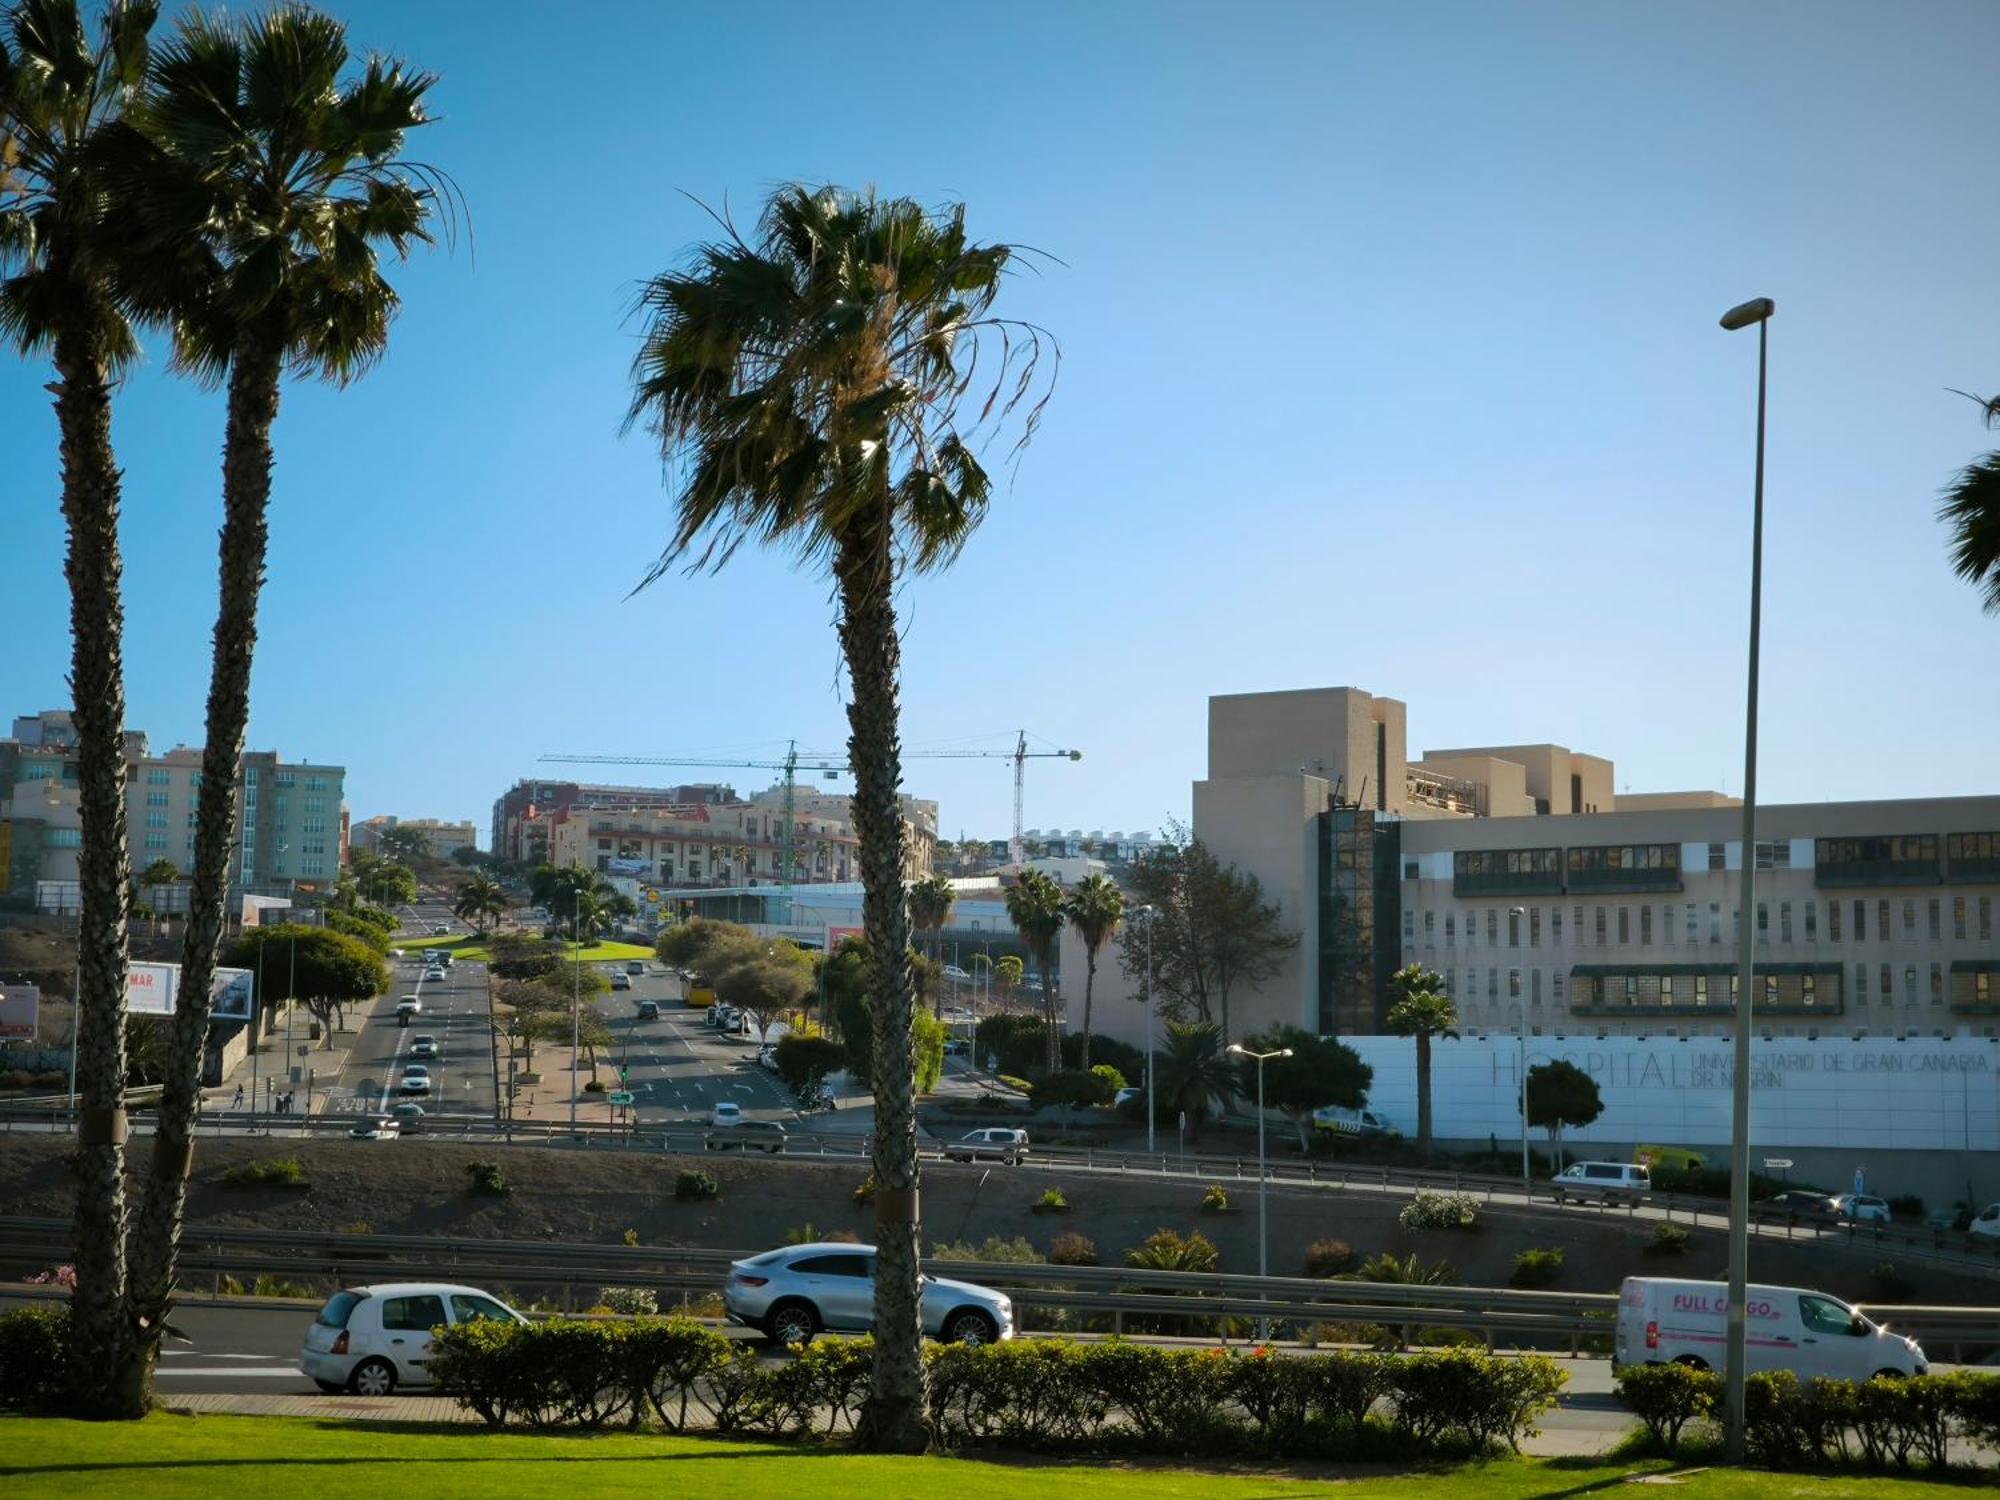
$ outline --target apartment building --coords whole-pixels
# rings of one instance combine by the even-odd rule
[[[627,875],[668,887],[780,885],[784,877],[784,822],[781,810],[761,802],[698,803],[624,807],[576,803],[554,809],[546,818],[551,862],[560,865],[576,864],[611,875]],[[795,882],[842,881],[857,878],[856,839],[845,819],[824,812],[796,811],[791,841]]]
[[[74,731],[68,712],[50,711],[14,721],[12,738],[0,744],[0,840],[5,840],[6,898],[14,906],[52,912],[74,911],[78,905],[77,862],[81,841]],[[343,767],[285,761],[274,751],[246,751],[242,756],[230,882],[237,893],[284,895],[334,879],[347,853]],[[163,859],[184,872],[192,860],[196,807],[201,781],[201,750],[180,745],[160,756],[150,755],[145,734],[129,730],[126,736],[128,845],[135,872]],[[158,895],[171,908],[176,893],[169,887]]]
[[[641,787],[584,783],[536,778],[519,780],[495,801],[492,817],[490,851],[498,858],[535,864],[550,860],[550,819],[556,811],[578,805],[607,809],[631,809],[661,806],[716,805],[740,801],[732,787],[721,784],[699,784],[664,787]]]
[[[425,841],[425,847],[431,856],[442,859],[452,858],[460,850],[476,850],[477,829],[471,821],[447,821],[427,818],[401,819],[393,815],[378,815],[351,826],[350,847],[355,850],[375,850],[381,834],[392,828],[421,833]]]

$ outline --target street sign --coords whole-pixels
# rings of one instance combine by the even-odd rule
[[[1767,1158],[1763,1160],[1763,1165],[1766,1169],[1781,1170],[1791,1169],[1795,1164],[1793,1160],[1788,1158]]]
[[[634,1095],[627,1091],[620,1090],[608,1094],[608,1102],[612,1105],[618,1107],[626,1107],[634,1104]]]

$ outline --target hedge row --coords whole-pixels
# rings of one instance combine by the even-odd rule
[[[66,1359],[70,1315],[67,1303],[46,1303],[26,1306],[0,1312],[0,1406],[32,1410],[57,1408],[66,1392]]]
[[[1948,1463],[1952,1441],[2000,1449],[2000,1378],[1964,1372],[1862,1382],[1820,1379],[1802,1381],[1790,1371],[1753,1373],[1746,1382],[1745,1439],[1748,1450],[1757,1460],[1779,1468],[1863,1466],[1874,1469],[1944,1468]],[[1723,1383],[1718,1373],[1673,1364],[1627,1367],[1616,1374],[1618,1396],[1642,1421],[1650,1438],[1666,1454],[1676,1453],[1689,1429],[1705,1429],[1723,1409]]]
[[[1519,1443],[1557,1396],[1566,1377],[1550,1360],[1535,1357],[1501,1359],[1464,1349],[1396,1358],[1362,1354],[1275,1355],[1267,1351],[1169,1350],[1117,1341],[1098,1343],[1024,1339],[983,1346],[927,1346],[930,1415],[946,1445],[998,1444],[1049,1451],[1124,1449],[1202,1456],[1242,1453],[1352,1457],[1380,1453],[1464,1454]],[[870,1340],[818,1340],[787,1361],[762,1361],[752,1348],[689,1319],[668,1318],[605,1324],[558,1320],[525,1326],[477,1323],[440,1332],[433,1372],[440,1385],[490,1424],[560,1428],[654,1421],[674,1432],[705,1425],[720,1431],[799,1437],[851,1428],[871,1382]]]

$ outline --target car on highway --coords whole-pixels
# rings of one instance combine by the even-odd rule
[[[632,989],[631,978],[627,973],[620,971],[614,971],[610,976],[610,988],[615,991]]]
[[[360,1119],[349,1131],[349,1138],[365,1140],[395,1140],[400,1132],[399,1122],[386,1116]]]
[[[1891,1212],[1887,1200],[1876,1196],[1850,1193],[1839,1195],[1835,1200],[1837,1217],[1854,1223],[1887,1226],[1891,1221]]]
[[[1838,1212],[1836,1200],[1831,1195],[1803,1189],[1788,1189],[1773,1195],[1757,1204],[1758,1211],[1802,1217],[1826,1218],[1836,1216]]]
[[[439,1055],[440,1049],[436,1037],[430,1034],[420,1034],[411,1040],[410,1055],[415,1058],[434,1058]]]
[[[340,1289],[331,1294],[308,1329],[301,1348],[299,1369],[326,1393],[349,1391],[365,1396],[386,1397],[401,1385],[420,1386],[430,1384],[429,1359],[436,1352],[432,1330],[482,1320],[523,1323],[529,1321],[488,1292],[469,1286],[434,1283],[390,1283]]]
[[[961,983],[969,983],[972,977],[970,973],[962,967],[955,964],[943,965],[940,972],[945,979]]]
[[[1013,1127],[986,1127],[969,1132],[958,1140],[945,1145],[941,1154],[948,1160],[967,1162],[978,1160],[998,1160],[1008,1165],[1015,1165],[1030,1154],[1030,1142],[1027,1130]]]
[[[704,1136],[704,1148],[711,1151],[736,1149],[761,1151],[771,1154],[780,1154],[786,1149],[787,1133],[783,1125],[777,1122],[746,1119],[728,1128],[711,1128]]]
[[[1559,1203],[1575,1198],[1583,1200],[1598,1198],[1607,1203],[1639,1203],[1651,1193],[1650,1168],[1643,1164],[1591,1161],[1576,1163],[1566,1168],[1554,1178],[1555,1197]]]
[[[745,1118],[741,1106],[731,1101],[719,1101],[712,1106],[708,1123],[711,1127],[722,1128],[733,1128],[743,1123]]]
[[[821,1331],[870,1332],[874,1313],[874,1247],[849,1243],[811,1243],[766,1252],[733,1263],[724,1290],[725,1313],[731,1323],[757,1329],[778,1344],[805,1344]],[[924,1333],[940,1341],[984,1344],[1015,1336],[1012,1300],[1001,1292],[971,1283],[925,1275],[920,1304]]]
[[[391,1116],[401,1131],[407,1133],[420,1130],[427,1113],[421,1105],[411,1102],[404,1102],[396,1105],[391,1112]]]
[[[419,1063],[410,1063],[405,1066],[399,1086],[399,1092],[406,1095],[428,1095],[432,1090],[433,1085],[428,1067]]]
[[[437,923],[430,928],[433,936],[448,936],[450,932],[449,924]]]
[[[645,965],[643,960],[629,960],[624,971],[631,976],[643,976],[645,972]]]
[[[397,1018],[405,1025],[409,1025],[409,1019],[422,1012],[422,1003],[418,995],[410,994],[402,997],[396,1008]]]
[[[1802,1288],[1750,1285],[1742,1305],[1748,1327],[1745,1367],[1750,1371],[1789,1370],[1804,1380],[1819,1377],[1865,1382],[1877,1376],[1900,1377],[1928,1373],[1928,1359],[1916,1341],[1889,1331],[1837,1299]],[[1729,1300],[1727,1283],[1632,1277],[1621,1284],[1614,1338],[1613,1367],[1674,1363],[1700,1370],[1721,1365]]]
[[[637,1005],[636,1019],[640,1021],[658,1020],[660,1013],[658,1002],[651,1000],[640,1000]]]

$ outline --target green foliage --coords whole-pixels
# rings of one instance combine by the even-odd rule
[[[378,953],[386,955],[390,946],[389,933],[374,923],[366,921],[336,908],[328,908],[324,914],[325,925],[332,930],[358,939]]]
[[[930,1252],[932,1258],[943,1261],[973,1261],[1004,1264],[1036,1264],[1044,1262],[1045,1258],[1026,1238],[1003,1239],[991,1235],[981,1244],[975,1245],[970,1242],[940,1242],[933,1245]]]
[[[1567,1378],[1550,1358],[1530,1355],[1503,1360],[1462,1348],[1445,1352],[1416,1354],[1390,1363],[1390,1394],[1397,1428],[1430,1452],[1487,1452],[1502,1441],[1518,1452],[1520,1439],[1535,1433],[1535,1420],[1553,1405]]]
[[[264,1000],[296,999],[334,1004],[351,1004],[369,1000],[387,990],[391,976],[380,951],[368,941],[331,928],[298,924],[251,927],[222,951],[219,965],[262,972]]]
[[[1064,1070],[1046,1074],[1032,1083],[1030,1091],[1031,1100],[1036,1107],[1088,1108],[1110,1105],[1120,1085],[1110,1081],[1118,1076],[1115,1070],[1108,1068],[1086,1071]]]
[[[1456,1270],[1447,1262],[1439,1261],[1425,1266],[1414,1251],[1402,1260],[1387,1252],[1380,1252],[1363,1262],[1353,1270],[1339,1275],[1336,1279],[1412,1286],[1457,1284]]]
[[[1272,1058],[1263,1065],[1263,1097],[1267,1106],[1279,1110],[1293,1123],[1302,1148],[1308,1139],[1313,1111],[1326,1105],[1357,1109],[1364,1105],[1374,1072],[1353,1049],[1334,1038],[1323,1038],[1295,1026],[1284,1025],[1250,1036],[1243,1044],[1248,1051],[1263,1053],[1291,1049],[1291,1058]],[[1247,1100],[1258,1098],[1257,1063],[1245,1057],[1237,1063],[1236,1092]]]
[[[878,1189],[878,1183],[872,1171],[853,1191],[852,1199],[857,1208],[872,1203]]]
[[[1038,1200],[1038,1206],[1047,1209],[1063,1209],[1068,1207],[1067,1199],[1060,1189],[1054,1188],[1045,1189]]]
[[[1677,1453],[1684,1429],[1710,1421],[1722,1405],[1722,1383],[1718,1374],[1677,1364],[1648,1364],[1622,1367],[1613,1374],[1617,1398],[1639,1418],[1653,1447],[1670,1458]]]
[[[803,1093],[813,1084],[841,1070],[845,1063],[845,1051],[839,1044],[826,1037],[792,1032],[780,1038],[775,1047],[774,1060],[778,1075],[794,1093]]]
[[[1655,1225],[1652,1240],[1645,1248],[1647,1254],[1660,1257],[1684,1256],[1691,1249],[1692,1237],[1690,1230],[1683,1226],[1668,1222],[1660,1222]]]
[[[527,982],[552,980],[560,970],[566,970],[564,946],[556,941],[503,933],[487,943],[489,972],[494,979]]]
[[[1404,1228],[1414,1230],[1455,1229],[1472,1229],[1476,1225],[1479,1209],[1478,1199],[1470,1194],[1419,1189],[1410,1202],[1398,1213],[1398,1223]]]
[[[719,1184],[716,1178],[705,1172],[697,1170],[682,1170],[676,1175],[674,1195],[676,1201],[685,1202],[711,1201],[719,1197]]]
[[[237,1163],[225,1169],[219,1179],[224,1185],[234,1187],[274,1186],[303,1187],[308,1185],[307,1175],[303,1166],[296,1157],[279,1157]]]
[[[477,1162],[468,1165],[467,1169],[470,1179],[469,1191],[473,1196],[507,1197],[511,1190],[498,1164],[491,1162]]]
[[[66,1303],[41,1303],[0,1310],[0,1407],[28,1410],[56,1410],[62,1405],[67,1390],[70,1308]]]
[[[1221,1027],[1207,1022],[1169,1022],[1158,1063],[1156,1089],[1164,1108],[1186,1112],[1192,1127],[1213,1108],[1220,1110],[1227,1102],[1235,1083],[1235,1071],[1224,1051]]]
[[[1308,1246],[1305,1258],[1305,1275],[1314,1278],[1330,1278],[1350,1270],[1356,1262],[1356,1253],[1347,1242],[1337,1239],[1326,1239],[1313,1242]]]
[[[1604,1107],[1600,1090],[1595,1080],[1574,1063],[1559,1059],[1530,1067],[1526,1079],[1526,1104],[1528,1125],[1546,1130],[1552,1142],[1560,1141],[1564,1129],[1588,1126],[1602,1115]]]
[[[1227,1210],[1229,1203],[1228,1194],[1220,1183],[1209,1185],[1204,1193],[1201,1206],[1206,1212],[1221,1212]]]
[[[625,1287],[605,1287],[600,1290],[599,1301],[615,1313],[636,1316],[653,1316],[658,1314],[658,1302],[656,1293],[651,1288]]]
[[[948,1039],[948,1028],[930,1013],[919,1008],[912,1016],[913,1045],[915,1068],[915,1089],[918,1094],[929,1094],[935,1089],[943,1073],[944,1048]]]
[[[1535,1288],[1549,1285],[1559,1276],[1564,1264],[1564,1252],[1559,1248],[1532,1248],[1520,1252],[1515,1256],[1509,1284],[1518,1288]]]
[[[1387,1015],[1388,1028],[1393,1034],[1425,1038],[1456,1033],[1458,1020],[1453,1003],[1443,992],[1443,976],[1413,964],[1393,974],[1390,983],[1394,998]]]
[[[1156,1230],[1141,1246],[1125,1251],[1125,1263],[1131,1267],[1150,1270],[1193,1272],[1213,1272],[1219,1269],[1219,1253],[1215,1245],[1199,1232],[1190,1232],[1185,1235],[1167,1228]]]
[[[1093,1266],[1099,1264],[1098,1252],[1093,1242],[1083,1235],[1070,1231],[1062,1231],[1052,1238],[1047,1258],[1050,1264],[1080,1266]]]

